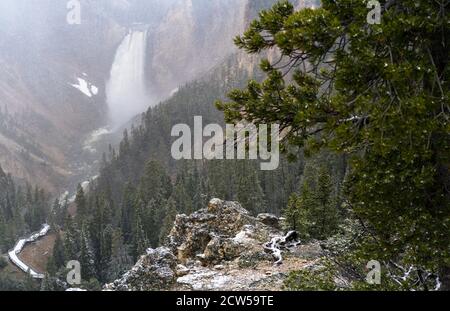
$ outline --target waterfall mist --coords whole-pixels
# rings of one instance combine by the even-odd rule
[[[137,30],[132,30],[124,39],[120,45],[116,53],[115,58],[110,74],[110,79],[107,84],[106,88],[107,102],[109,110],[109,117],[111,126],[114,131],[135,116],[145,111],[151,105],[151,98],[147,92],[145,80],[145,59],[147,40],[147,31]]]

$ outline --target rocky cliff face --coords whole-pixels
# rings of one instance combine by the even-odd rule
[[[71,25],[67,23],[67,1],[41,0],[2,0],[0,4],[0,165],[11,174],[52,191],[61,190],[85,177],[86,166],[99,158],[99,154],[91,154],[92,149],[83,150],[84,143],[96,138],[89,136],[106,125],[106,110],[105,85],[108,80],[116,49],[134,23],[142,23],[149,28],[146,61],[146,74],[148,86],[154,100],[149,106],[170,95],[172,91],[190,80],[197,78],[236,51],[233,40],[236,35],[240,34],[261,9],[268,8],[277,0],[164,0],[81,0],[81,25]],[[241,53],[240,66],[252,72],[259,62]]]
[[[272,7],[278,0],[172,0],[166,12],[160,19],[158,24],[151,25],[148,34],[148,50],[147,75],[151,86],[156,96],[161,98],[169,95],[172,90],[204,73],[216,65],[229,55],[238,51],[234,44],[233,39],[243,33],[253,19],[257,18],[260,11]],[[293,0],[297,7],[307,7],[314,6],[317,0]],[[247,66],[258,65],[251,58],[242,56],[243,62]]]
[[[235,51],[233,38],[244,30],[244,17],[247,1],[237,0],[177,0],[170,8],[158,26],[149,28],[149,50],[147,68],[147,75],[154,92],[158,92],[159,97],[167,96],[174,89],[195,78],[200,74],[211,68],[227,56]]]
[[[134,291],[161,290],[280,290],[288,272],[301,269],[311,264],[323,254],[319,244],[301,245],[293,232],[286,235],[279,229],[279,219],[273,215],[263,214],[253,217],[236,202],[227,202],[214,198],[207,207],[190,215],[178,215],[173,228],[164,245],[156,249],[148,249],[146,254],[141,257],[135,266],[120,279],[106,286],[105,290]]]
[[[67,1],[41,0],[3,0],[0,4],[0,111],[0,163],[6,171],[20,178],[56,191],[66,187],[69,180],[79,181],[83,172],[78,170],[94,157],[88,151],[82,152],[83,144],[94,131],[106,125],[106,108],[105,87],[117,48],[131,26],[138,22],[149,28],[146,70],[149,90],[155,98],[161,99],[170,95],[171,91],[211,68],[235,51],[232,39],[243,30],[254,0],[167,0],[162,3],[158,0],[81,0],[81,25],[71,25],[67,23]]]
[[[88,0],[81,0],[81,25],[68,25],[66,18],[67,14],[66,1],[37,0],[3,0],[0,7],[0,163],[5,170],[17,177],[33,183],[52,191],[57,191],[60,186],[64,187],[71,176],[75,178],[81,157],[82,142],[89,134],[104,122],[105,101],[104,85],[116,47],[123,37],[124,28],[106,14],[99,4]]]

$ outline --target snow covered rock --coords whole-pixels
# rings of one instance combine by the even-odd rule
[[[176,267],[176,273],[177,277],[181,277],[186,275],[189,274],[190,271],[186,266],[179,264]]]
[[[291,247],[295,248],[298,242],[293,233],[285,234],[279,230],[277,216],[266,214],[254,217],[238,203],[212,199],[206,208],[189,215],[178,215],[164,246],[157,249],[149,249],[146,255],[142,256],[136,265],[120,279],[106,286],[107,290],[258,290],[280,289],[288,272],[306,265],[307,261],[297,256],[291,256]],[[280,258],[283,253],[283,264],[274,266],[274,262]]]
[[[253,225],[254,229],[258,223],[257,219],[249,215],[248,211],[244,209],[236,202],[228,202],[217,199],[212,199],[207,208],[196,212],[189,216],[183,215],[177,215],[174,226],[168,238],[168,245],[176,256],[180,262],[185,262],[193,258],[199,258],[206,265],[213,265],[218,263],[222,260],[228,260],[239,255],[241,243],[231,240],[248,225]],[[259,222],[258,229],[263,229],[262,234],[265,238],[272,229]],[[204,256],[197,257],[199,254]]]
[[[262,223],[272,227],[279,228],[279,218],[276,216],[272,214],[266,213],[262,213],[257,216],[257,219],[262,222]]]
[[[232,260],[238,257],[241,253],[243,251],[242,244],[240,244],[231,238],[225,238],[218,236],[214,236],[210,241],[206,247],[203,253],[203,261],[204,265],[215,265],[219,264],[223,261]]]
[[[265,244],[264,247],[265,250],[271,253],[276,260],[275,264],[280,264],[283,262],[282,251],[285,249],[292,248],[298,245],[300,245],[300,241],[298,239],[298,235],[296,231],[290,231],[284,236],[276,236],[271,239],[271,241]]]
[[[113,283],[106,285],[107,290],[127,291],[131,290],[136,291],[145,291],[165,289],[172,284],[175,280],[176,275],[175,271],[176,267],[176,259],[172,252],[167,247],[162,247],[155,249],[148,249],[146,255],[142,256],[133,268],[124,275],[121,279],[117,280]]]
[[[69,84],[72,86],[77,89],[85,95],[90,98],[98,94],[98,87],[89,82],[84,78],[77,78],[77,82],[79,83],[73,84]]]

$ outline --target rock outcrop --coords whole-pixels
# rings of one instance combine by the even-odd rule
[[[176,275],[175,271],[176,265],[176,258],[168,247],[161,247],[157,249],[148,249],[146,255],[142,256],[135,266],[125,274],[120,282],[115,282],[111,287],[120,290],[136,290],[140,291],[157,290],[161,290],[169,288],[175,280]]]
[[[142,256],[135,266],[120,279],[105,286],[105,290],[135,290],[139,291],[154,290],[280,290],[285,278],[290,271],[300,269],[314,261],[322,255],[320,245],[312,245],[314,256],[303,256],[302,247],[292,232],[285,235],[279,228],[278,217],[266,213],[253,218],[239,203],[212,199],[207,207],[190,215],[178,215],[164,246],[154,249],[148,249],[146,254]]]

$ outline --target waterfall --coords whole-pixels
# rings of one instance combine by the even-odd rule
[[[131,30],[121,43],[116,53],[113,65],[110,74],[110,79],[107,84],[106,89],[107,102],[109,110],[109,117],[111,125],[114,130],[118,128],[135,116],[145,111],[150,104],[150,100],[146,91],[145,74],[145,63],[147,39],[147,31],[137,30]]]

